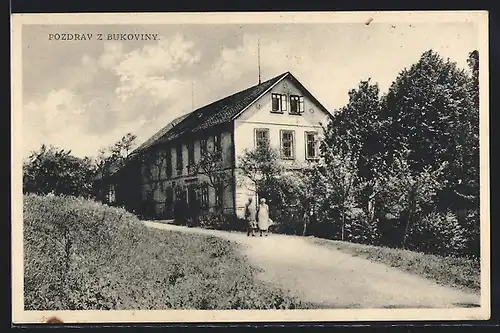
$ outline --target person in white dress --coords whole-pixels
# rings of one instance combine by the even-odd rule
[[[262,236],[264,232],[265,236],[269,235],[268,234],[269,222],[269,208],[267,204],[266,205],[266,200],[265,198],[261,198],[257,213],[258,225],[260,236]]]

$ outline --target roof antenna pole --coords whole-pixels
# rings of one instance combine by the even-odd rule
[[[192,80],[191,85],[191,93],[192,107],[192,111],[194,111],[194,80]]]
[[[258,51],[257,49],[258,57],[258,84],[261,84],[261,74],[260,57],[260,35],[258,38]]]

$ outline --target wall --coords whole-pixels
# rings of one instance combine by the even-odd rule
[[[329,116],[298,87],[290,79],[286,78],[264,95],[247,109],[244,113],[237,118],[235,122],[235,142],[236,164],[238,164],[238,158],[244,154],[245,149],[253,149],[255,146],[255,129],[269,129],[270,143],[274,148],[280,149],[280,130],[290,130],[294,131],[295,150],[295,159],[291,161],[285,161],[285,163],[291,166],[292,164],[299,165],[307,162],[306,157],[306,146],[305,133],[309,131],[316,131],[321,138],[322,132],[322,128],[321,124],[326,125],[329,120]],[[249,190],[250,185],[250,181],[244,178],[240,175],[238,178],[238,187],[236,193],[236,203],[238,214],[242,214],[244,205],[253,191]],[[282,113],[277,113],[271,112],[272,108],[271,93],[279,93],[287,95],[287,110]],[[304,97],[304,112],[299,115],[290,114],[290,95],[298,95]]]
[[[187,140],[191,140],[194,144],[194,162],[199,163],[201,158],[200,143],[200,138],[207,138],[207,147],[210,151],[214,146],[213,134],[220,133],[221,137],[222,161],[221,168],[227,168],[227,173],[232,174],[232,159],[233,149],[231,128],[227,127],[215,132],[202,134],[197,136],[193,135],[183,138],[176,142],[165,143],[157,149],[158,154],[156,160],[151,163],[145,163],[142,167],[142,199],[145,201],[151,200],[147,193],[151,193],[152,197],[156,203],[154,210],[155,214],[163,216],[171,219],[173,207],[165,207],[166,195],[167,188],[181,187],[185,192],[188,185],[194,183],[200,184],[209,181],[206,175],[194,173],[189,174],[188,165],[188,157]],[[234,205],[232,185],[228,185],[224,190],[223,201],[224,210],[232,213]],[[182,144],[183,167],[181,176],[177,174],[177,157],[176,148],[179,142]],[[166,160],[162,154],[170,154],[171,160],[172,176],[167,178],[166,171]],[[209,186],[209,204],[213,210],[215,206],[215,190]],[[174,201],[175,199],[175,188],[174,190]]]

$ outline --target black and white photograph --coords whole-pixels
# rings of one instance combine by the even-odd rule
[[[482,320],[490,317],[490,286],[488,118],[488,13],[479,11],[433,12],[357,12],[87,14],[12,14],[12,298],[14,323],[198,322],[442,320]]]

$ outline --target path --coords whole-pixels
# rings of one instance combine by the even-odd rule
[[[161,223],[146,221],[146,226],[168,230],[213,235],[243,244],[244,253],[252,263],[264,271],[257,276],[265,282],[274,284],[291,291],[303,301],[313,303],[319,307],[332,308],[443,308],[473,306],[479,306],[480,302],[479,296],[439,285],[429,280],[399,270],[380,263],[372,262],[366,259],[351,256],[337,250],[314,244],[303,237],[271,234],[267,237],[248,237],[242,233],[184,227]]]

